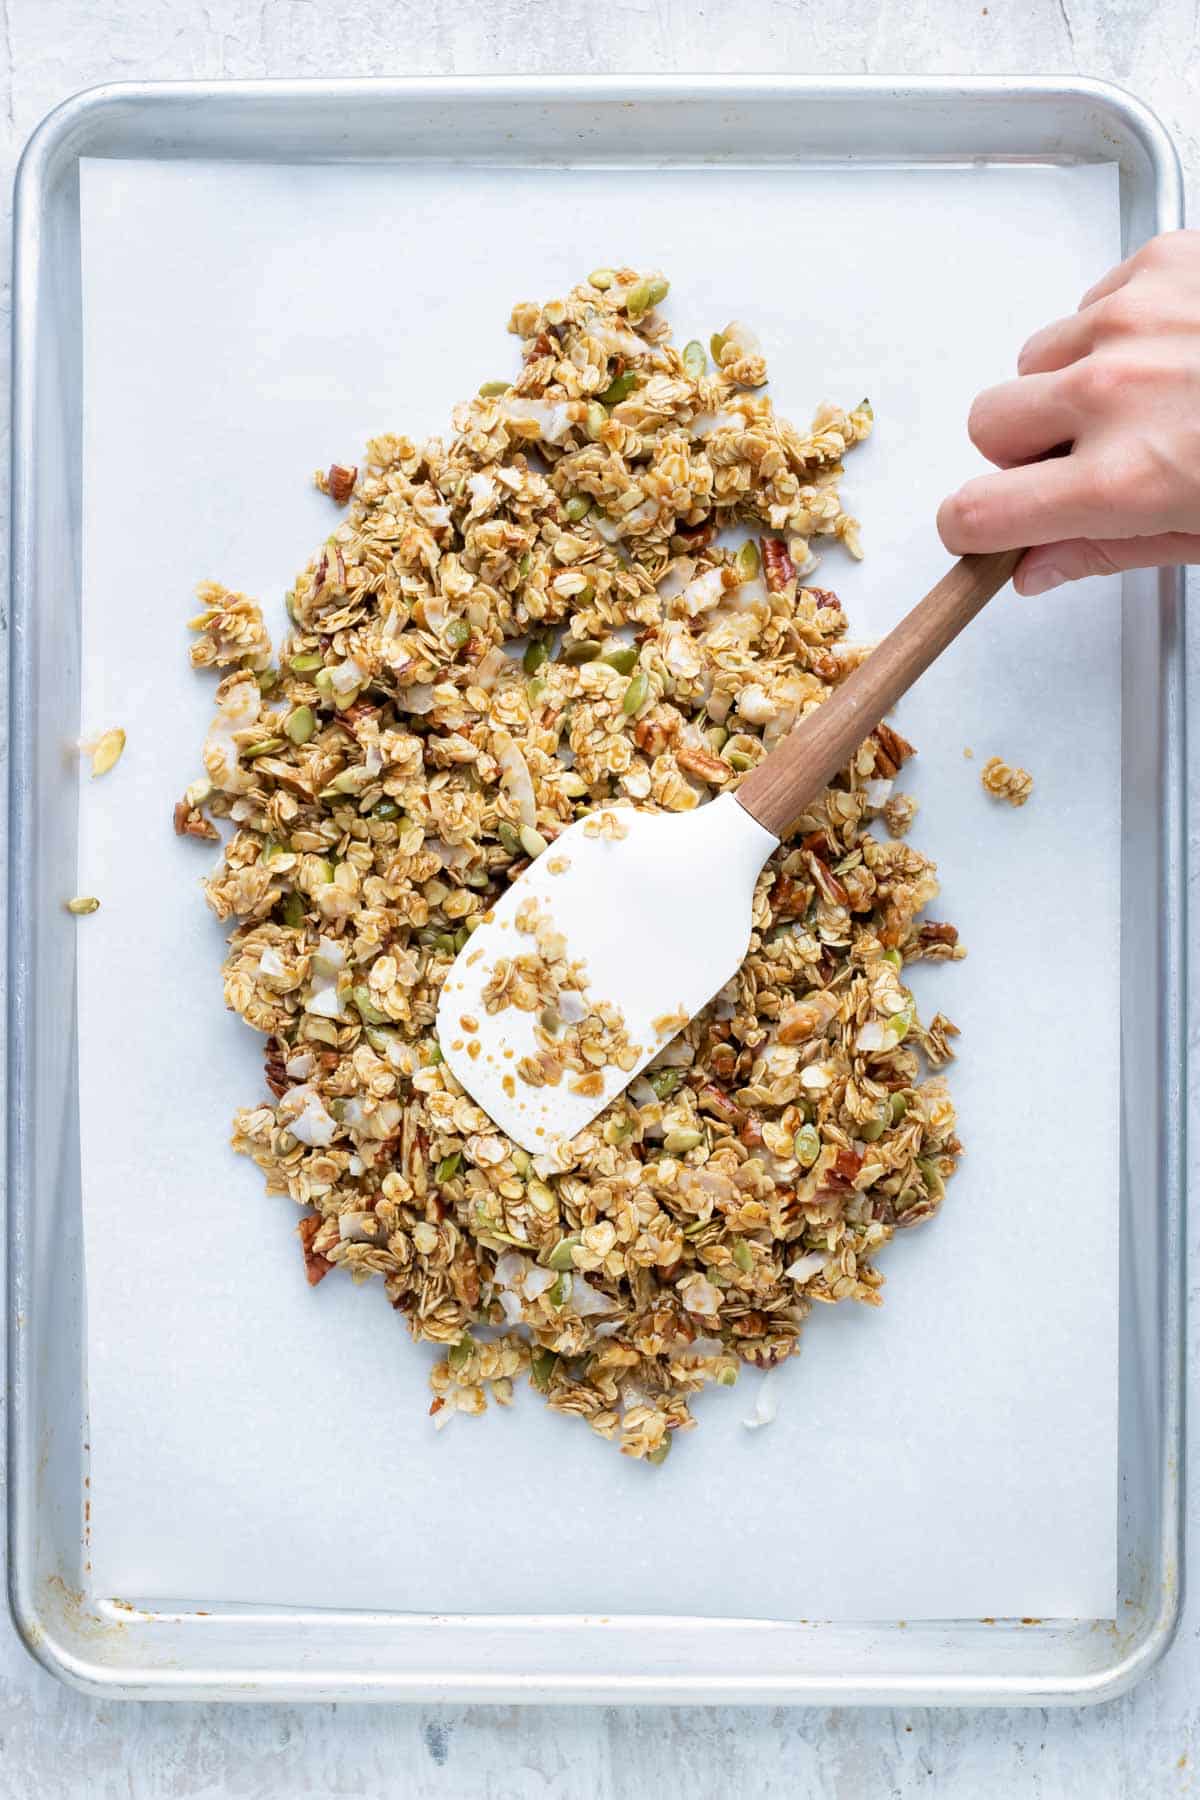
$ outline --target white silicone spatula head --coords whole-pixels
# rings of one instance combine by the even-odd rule
[[[685,814],[611,810],[615,833],[597,816],[575,822],[518,878],[467,942],[446,978],[436,1017],[440,1048],[454,1075],[509,1138],[535,1154],[581,1131],[737,971],[749,944],[755,879],[778,840],[913,682],[1010,576],[1021,552],[963,557],[825,703],[807,716],[744,780],[739,789]],[[583,1069],[557,1068],[556,1044],[577,1054],[586,1032],[594,1049],[598,1025],[612,1054]],[[545,967],[565,970],[583,965],[549,1008],[537,996]]]
[[[748,949],[754,882],[777,840],[729,795],[688,813],[655,815],[621,807],[568,827],[510,888],[470,939],[447,976],[438,1007],[437,1030],[442,1051],[454,1074],[506,1135],[530,1152],[548,1151],[555,1140],[574,1137],[600,1112],[737,970]],[[536,932],[518,928],[519,911],[527,923],[538,918],[564,941],[566,962],[581,961],[585,988],[564,997],[548,1032],[540,1012],[511,1004],[490,1013],[482,995],[500,969],[525,955],[541,962]],[[521,1064],[561,1040],[575,1013],[605,1005],[618,1007],[631,1048],[626,1068],[612,1065],[595,1070],[591,1081],[568,1069],[554,1085],[531,1085],[520,1073]]]

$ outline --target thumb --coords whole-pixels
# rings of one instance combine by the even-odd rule
[[[1031,597],[1070,581],[1137,568],[1177,565],[1200,562],[1200,535],[1174,532],[1148,536],[1101,540],[1079,538],[1037,546],[1026,552],[1013,576],[1016,592]]]

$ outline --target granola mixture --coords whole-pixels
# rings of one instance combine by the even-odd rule
[[[357,469],[335,464],[319,485],[349,511],[287,595],[292,627],[274,663],[258,606],[214,582],[203,586],[192,660],[223,672],[200,778],[177,804],[176,830],[207,839],[226,818],[234,829],[205,891],[218,918],[235,921],[224,976],[226,1002],[263,1036],[269,1100],[238,1113],[234,1141],[305,1214],[298,1227],[308,1278],[377,1276],[414,1337],[445,1347],[432,1375],[435,1422],[510,1400],[518,1376],[632,1456],[662,1461],[705,1383],[732,1384],[743,1364],[768,1370],[793,1354],[812,1302],[880,1301],[876,1254],[894,1233],[935,1213],[959,1153],[953,1108],[939,1076],[955,1028],[940,1015],[923,1025],[902,975],[908,962],[959,957],[955,928],[918,917],[937,891],[934,865],[909,845],[871,835],[912,746],[883,725],[807,812],[759,878],[750,951],[738,974],[569,1149],[534,1159],[504,1138],[450,1077],[431,1027],[450,961],[506,883],[580,814],[620,822],[615,804],[687,810],[730,788],[860,661],[836,594],[808,583],[815,540],[837,538],[859,555],[857,524],[841,507],[842,457],[871,430],[871,408],[823,406],[805,431],[774,413],[761,348],[742,324],[677,350],[662,312],[663,277],[605,268],[558,300],[514,308],[522,369],[456,408],[448,441],[378,437]],[[577,985],[534,919],[529,943],[557,982],[560,1019]],[[719,535],[735,525],[755,534],[737,548]]]
[[[534,897],[520,904],[515,917],[516,932],[533,937],[533,946],[512,956],[497,957],[481,993],[486,1011],[493,1015],[511,1006],[538,1015],[534,1030],[538,1053],[516,1060],[515,1074],[503,1078],[507,1093],[514,1094],[518,1080],[531,1087],[557,1086],[566,1075],[569,1092],[596,1097],[604,1090],[600,1070],[615,1066],[627,1072],[635,1068],[641,1048],[630,1039],[620,1008],[591,996],[583,962],[569,960],[566,942]],[[467,1054],[478,1055],[479,1040],[468,1035],[478,1029],[478,1021],[465,1015],[460,1020],[461,1029],[468,1034]],[[596,822],[615,818],[616,814],[600,814]]]
[[[981,770],[980,779],[985,790],[994,797],[1006,800],[1014,807],[1023,806],[1031,795],[1033,787],[1033,777],[1028,771],[1020,767],[1011,767],[998,756],[992,756],[987,759]]]

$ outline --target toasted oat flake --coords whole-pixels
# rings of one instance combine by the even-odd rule
[[[98,898],[91,896],[78,896],[65,901],[65,907],[68,912],[77,916],[89,915],[99,910],[100,902]]]
[[[765,387],[766,355],[748,324],[726,325],[709,351],[672,342],[661,272],[611,266],[557,299],[513,308],[520,367],[458,405],[444,439],[375,438],[354,469],[334,464],[319,482],[346,510],[287,595],[291,626],[275,660],[256,602],[212,582],[201,587],[192,660],[220,676],[202,776],[176,807],[176,829],[205,838],[230,828],[206,897],[230,931],[223,997],[264,1039],[264,1095],[236,1115],[233,1141],[301,1211],[302,1268],[315,1286],[333,1269],[378,1279],[413,1337],[443,1347],[432,1374],[434,1424],[510,1401],[517,1378],[631,1456],[660,1463],[693,1420],[692,1396],[792,1357],[813,1302],[880,1302],[879,1252],[895,1232],[935,1213],[960,1154],[952,1102],[935,1068],[950,1055],[950,1021],[920,1023],[904,964],[961,952],[920,916],[937,891],[935,868],[917,849],[871,832],[912,745],[881,725],[768,860],[755,893],[753,935],[741,971],[696,1018],[663,1017],[657,1058],[577,1137],[529,1155],[502,1135],[452,1077],[432,1031],[439,994],[452,961],[519,871],[577,817],[620,837],[628,810],[687,811],[728,790],[863,660],[834,593],[805,585],[822,539],[862,548],[840,495],[846,458],[873,427],[870,406],[822,406],[804,427],[779,416]],[[632,1069],[641,1053],[543,907],[525,907],[487,979],[483,1005],[523,1010],[535,1027],[536,1053],[510,1060],[507,1081],[602,1092],[605,1068]]]
[[[913,825],[919,807],[916,799],[912,794],[900,793],[891,795],[883,807],[882,813],[888,831],[894,838],[905,837]]]
[[[1024,806],[1031,794],[1033,787],[1033,777],[1028,771],[1020,767],[1011,767],[998,756],[991,756],[983,765],[980,776],[982,785],[994,797],[1006,800],[1014,807]]]
[[[679,1009],[674,1012],[658,1016],[651,1021],[652,1028],[659,1037],[667,1037],[672,1036],[679,1031],[688,1023],[689,1015],[685,1009]]]

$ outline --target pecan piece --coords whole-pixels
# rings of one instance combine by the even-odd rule
[[[833,1166],[833,1172],[848,1181],[852,1182],[861,1169],[864,1160],[862,1155],[852,1149],[838,1149]]]
[[[771,904],[776,920],[798,919],[806,912],[813,890],[808,884],[799,882],[789,876],[779,875],[771,892]]]
[[[297,1230],[301,1240],[307,1278],[310,1286],[317,1286],[333,1266],[325,1257],[313,1251],[311,1247],[314,1239],[323,1223],[320,1213],[314,1213],[300,1221]]]
[[[711,785],[720,785],[727,781],[732,772],[731,765],[718,756],[708,751],[693,747],[683,747],[676,752],[676,762],[683,772],[690,774]]]
[[[886,779],[891,779],[898,773],[899,769],[915,752],[915,747],[887,724],[881,723],[871,735],[876,748],[875,763],[876,773]]]
[[[709,548],[717,534],[716,520],[711,517],[694,526],[676,525],[673,535],[681,541],[689,551],[697,551]]]
[[[268,1052],[264,1060],[265,1083],[276,1097],[280,1098],[288,1091],[289,1083],[285,1065],[282,1060]]]
[[[669,727],[665,722],[651,714],[640,719],[634,727],[634,740],[638,747],[648,756],[655,757],[666,749],[676,727]]]
[[[208,841],[220,841],[220,835],[214,824],[203,816],[198,807],[189,807],[186,799],[181,799],[175,806],[173,812],[174,830],[177,835],[186,835]]]
[[[761,558],[764,581],[769,591],[776,594],[782,591],[796,578],[796,570],[783,539],[765,536],[761,540]]]
[[[761,1123],[755,1116],[748,1116],[739,1131],[739,1139],[745,1147],[752,1150],[762,1147],[764,1141]]]
[[[358,700],[338,714],[334,722],[352,730],[359,723],[382,710],[379,705],[368,701]]]
[[[326,479],[327,492],[332,500],[339,505],[345,505],[352,493],[358,474],[357,466],[347,467],[334,463],[329,468]]]
[[[823,898],[828,902],[835,905],[844,906],[848,905],[848,895],[844,886],[818,855],[808,852],[807,861],[817,887]]]
[[[731,1097],[714,1084],[710,1083],[701,1088],[698,1095],[698,1105],[701,1110],[709,1113],[735,1128],[739,1128],[745,1122],[746,1116],[742,1109],[733,1101]]]
[[[919,933],[919,942],[924,945],[942,944],[952,946],[958,943],[958,929],[950,923],[927,921],[921,925]]]

